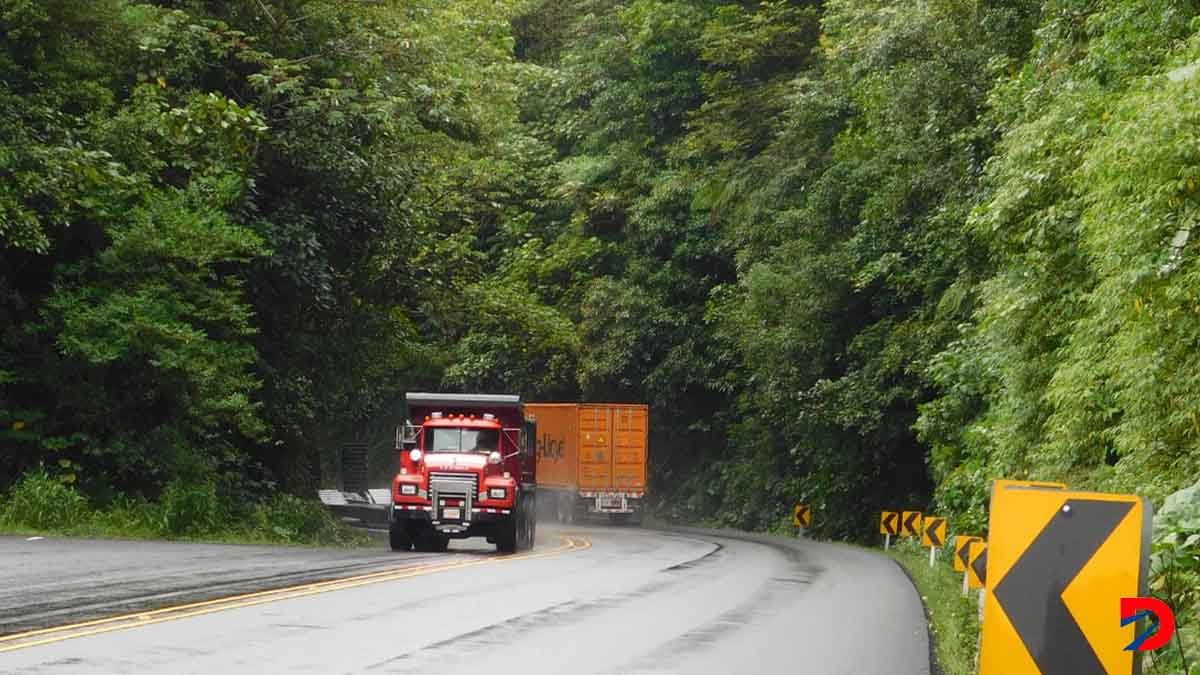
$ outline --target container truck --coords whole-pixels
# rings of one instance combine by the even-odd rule
[[[558,521],[569,521],[586,514],[607,514],[612,521],[630,520],[640,522],[646,487],[648,452],[648,406],[639,404],[530,403],[525,406],[537,421],[537,468],[543,513],[551,512]]]
[[[392,550],[445,550],[451,538],[485,537],[503,553],[531,548],[535,539],[537,486],[537,464],[534,451],[536,425],[517,395],[473,394],[408,393],[406,397],[409,418],[397,431],[396,447],[400,454],[400,469],[393,481],[389,531]]]

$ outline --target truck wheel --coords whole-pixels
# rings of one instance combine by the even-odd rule
[[[431,550],[435,552],[443,552],[448,551],[449,537],[444,535],[436,534],[432,537]]]
[[[438,551],[436,547],[438,535],[431,527],[424,529],[415,536],[413,544],[416,551],[423,552],[433,552]]]
[[[389,528],[389,541],[391,550],[396,551],[409,551],[412,547],[412,540],[410,538],[403,522],[393,522]]]
[[[496,543],[497,551],[501,553],[512,553],[516,551],[518,542],[517,537],[518,533],[517,520],[516,516],[511,516],[507,519],[496,522],[496,531],[494,537]]]
[[[516,550],[520,551],[527,550],[530,546],[530,531],[528,513],[528,509],[524,509],[516,524],[517,531],[516,534]]]
[[[504,534],[497,538],[496,547],[498,552],[506,554],[510,554],[516,552],[516,541],[515,530],[514,532]]]

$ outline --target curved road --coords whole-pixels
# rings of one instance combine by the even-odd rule
[[[694,530],[665,532],[629,528],[540,527],[535,551],[498,557],[479,541],[454,542],[448,554],[428,554],[136,542],[0,539],[0,634],[1,673],[264,673],[742,673],[775,672],[871,675],[928,675],[929,648],[920,599],[901,569],[884,556],[837,544]]]

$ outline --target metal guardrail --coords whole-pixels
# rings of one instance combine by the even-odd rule
[[[392,504],[390,491],[386,489],[368,489],[361,492],[352,492],[329,489],[318,490],[318,497],[322,503],[335,517],[359,523],[366,526],[377,525],[386,525],[389,521],[389,510]]]

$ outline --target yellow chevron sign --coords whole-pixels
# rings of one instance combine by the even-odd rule
[[[1144,572],[1149,548],[1151,509],[1147,501],[1135,495],[1086,492],[1008,482],[993,487],[986,558],[986,586],[979,675],[1074,675],[1079,674],[1130,675],[1134,672],[1134,653],[1123,648],[1135,638],[1135,625],[1120,626],[1118,610],[1121,598],[1146,595]]]
[[[895,536],[900,535],[900,518],[901,514],[899,512],[881,511],[880,528],[880,534]]]
[[[986,541],[969,541],[967,548],[967,559],[966,570],[969,589],[981,589],[985,587],[986,575],[987,547]]]
[[[954,570],[958,572],[965,572],[967,567],[968,559],[968,545],[974,541],[984,541],[980,537],[964,535],[957,535],[955,541],[955,552],[953,562]]]
[[[940,548],[945,545],[947,536],[947,522],[946,518],[937,516],[924,516],[922,520],[922,542],[925,547],[936,548]]]
[[[807,529],[811,527],[812,517],[811,507],[803,504],[795,504],[793,511],[793,526],[800,527]]]

